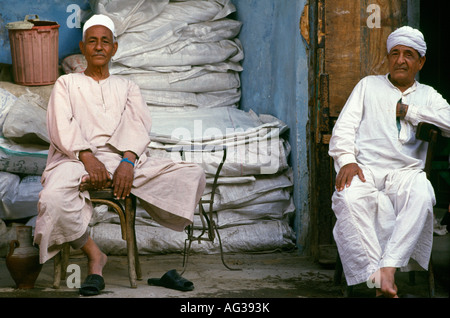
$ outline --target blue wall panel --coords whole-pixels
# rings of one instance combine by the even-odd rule
[[[286,123],[290,127],[289,142],[292,148],[290,161],[294,174],[294,199],[297,210],[295,228],[297,235],[297,245],[301,251],[306,244],[309,215],[309,188],[307,127],[308,121],[308,61],[307,52],[299,30],[299,22],[306,0],[234,0],[237,9],[236,18],[244,23],[239,37],[244,46],[245,58],[242,64],[244,69],[241,75],[242,91],[241,108],[245,110],[251,109],[260,114],[264,113],[273,115]]]

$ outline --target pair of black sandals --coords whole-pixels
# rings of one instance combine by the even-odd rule
[[[156,286],[164,287],[180,291],[191,291],[195,288],[192,282],[184,278],[174,269],[164,274],[161,278],[149,278],[147,282],[149,285]],[[83,283],[80,287],[79,291],[81,295],[86,296],[94,296],[99,294],[105,288],[105,284],[104,280],[102,276],[95,274],[91,274],[93,275],[88,275]]]

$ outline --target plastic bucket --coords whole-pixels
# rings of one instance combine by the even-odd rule
[[[44,85],[49,85],[54,83],[58,77],[58,50],[59,26],[56,22],[50,21],[41,21],[36,15],[36,19],[29,20],[27,15],[23,21],[8,23],[6,27],[8,28],[10,42],[14,83],[29,86]]]

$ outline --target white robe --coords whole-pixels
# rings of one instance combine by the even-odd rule
[[[203,193],[206,184],[204,172],[197,164],[150,158],[147,147],[150,142],[149,134],[151,126],[150,112],[136,84],[128,80],[113,75],[99,82],[83,74],[68,74],[60,77],[55,84],[49,102],[47,112],[47,123],[49,135],[51,141],[46,168],[42,176],[43,189],[40,194],[38,205],[39,213],[36,222],[35,241],[40,247],[40,260],[42,264],[57,253],[63,243],[75,241],[85,233],[92,215],[92,205],[87,191],[83,192],[78,191],[82,176],[87,175],[83,164],[78,158],[79,152],[88,148],[105,166],[111,176],[119,164],[124,151],[133,151],[139,158],[135,165],[133,186],[131,192],[138,197],[141,204],[154,219],[162,225],[177,231],[181,231],[192,222],[195,208]]]
[[[334,158],[336,173],[347,163],[357,163],[363,170],[367,182],[363,183],[356,175],[352,181],[351,186],[333,194],[332,207],[337,219],[333,232],[348,285],[354,285],[367,281],[370,275],[382,267],[406,267],[412,258],[422,267],[427,269],[432,246],[433,226],[433,207],[435,203],[434,191],[423,170],[428,143],[415,139],[415,133],[418,123],[422,121],[434,124],[440,128],[445,136],[450,136],[450,107],[447,101],[431,87],[417,82],[403,93],[390,82],[387,76],[366,76],[357,84],[342,111],[334,128],[330,143],[329,154]],[[401,122],[399,131],[396,120],[396,104],[400,100],[409,106],[407,114]]]

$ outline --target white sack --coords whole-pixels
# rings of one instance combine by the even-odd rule
[[[246,225],[227,228],[219,230],[223,245],[224,252],[264,252],[291,249],[295,247],[293,230],[285,222],[279,221],[263,221],[263,222]],[[173,231],[169,229],[161,227],[155,227],[144,225],[136,225],[136,236],[138,251],[141,255],[156,253],[181,253],[184,248],[184,242],[186,238],[186,233]],[[90,233],[92,238],[106,254],[115,255],[126,255],[126,242],[122,239],[121,234],[120,225],[108,223],[101,223],[91,228]],[[220,252],[217,239],[213,242],[202,241],[200,245],[196,242],[192,242],[191,252],[207,254],[215,254]]]
[[[199,109],[195,111],[171,114],[169,116],[164,112],[156,112],[152,113],[153,122],[152,127],[151,136],[153,143],[150,147],[157,148],[167,148],[176,145],[235,145],[248,143],[252,141],[261,141],[266,139],[277,138],[288,129],[287,125],[273,116],[267,115],[262,115],[258,116],[252,111],[246,112],[239,109],[224,107],[219,107],[208,109]]]
[[[3,135],[8,138],[18,143],[43,144],[49,144],[49,140],[46,123],[46,110],[47,102],[40,95],[29,92],[29,93],[21,95],[16,101],[9,111],[3,124]]]
[[[184,41],[186,46],[188,43],[201,42],[216,42],[227,39],[233,39],[237,37],[240,31],[242,26],[242,22],[235,20],[226,18],[221,20],[201,22],[193,24],[188,25],[182,30],[180,39],[178,41],[181,45]]]
[[[135,82],[142,90],[160,90],[203,93],[204,92],[221,91],[239,88],[240,86],[240,79],[238,74],[230,72],[226,73],[220,73],[210,72],[198,77],[182,80],[178,80],[172,76],[174,75],[154,72],[149,72],[145,74],[122,75],[126,78]]]
[[[37,204],[39,197],[39,193],[42,189],[42,186],[40,182],[40,176],[26,176],[21,179],[18,175],[5,172],[0,172],[0,219],[13,220],[34,216],[38,214],[37,208]]]
[[[95,13],[108,15],[113,20],[115,25],[116,35],[119,36],[129,28],[135,26],[148,22],[160,14],[168,4],[170,0],[154,0],[150,1],[140,0],[129,0],[125,1],[117,0],[90,0],[90,6]]]
[[[3,129],[3,125],[6,118],[10,109],[15,103],[17,99],[17,97],[13,94],[6,90],[2,88],[0,88],[0,136],[2,133]]]
[[[218,186],[218,191],[220,198],[220,203],[219,201],[217,210],[221,210],[228,206],[236,206],[243,205],[244,203],[254,199],[264,193],[275,190],[289,188],[293,186],[292,175],[292,170],[286,170],[283,174],[277,175],[272,175],[256,176],[256,181],[243,184],[221,185]]]
[[[175,22],[190,24],[219,20],[224,18],[236,10],[235,6],[228,0],[189,0],[191,1],[175,2],[171,2],[165,6],[163,10],[159,15],[145,23],[141,24],[138,26],[131,26],[125,31],[130,32],[136,32],[158,28],[160,26]]]
[[[216,213],[217,222],[216,222],[219,228],[223,228],[256,223],[262,220],[282,220],[288,223],[290,222],[295,210],[292,197],[287,200],[280,200],[272,202],[255,205],[250,205],[238,208],[227,210],[222,210]],[[198,221],[195,225],[199,225]]]
[[[177,22],[172,22],[139,32],[125,33],[118,38],[118,49],[116,53],[112,58],[113,63],[120,59],[132,56],[137,56],[146,52],[161,49],[170,44],[174,43],[180,39],[182,30],[187,26],[185,23]]]
[[[63,70],[66,74],[73,73],[82,73],[87,67],[87,62],[83,54],[74,54],[68,56],[64,58],[61,64]]]
[[[177,44],[164,46],[162,48],[149,51],[144,45],[139,48],[146,51],[136,54],[129,53],[125,55],[114,57],[113,62],[122,64],[131,68],[137,68],[148,69],[157,66],[175,66],[198,65],[219,63],[228,60],[235,62],[241,61],[244,57],[242,45],[238,39],[233,40],[224,40],[216,42],[204,43],[194,43],[181,47]],[[119,41],[119,47],[131,48],[136,49],[133,43],[137,41],[135,35],[132,39],[127,39],[126,43]]]
[[[10,140],[0,136],[0,171],[32,175],[41,175],[45,168],[48,154],[48,146],[40,145],[18,144]]]
[[[155,90],[141,90],[141,94],[149,107],[155,106],[168,107],[166,108],[161,108],[160,111],[168,111],[172,108],[180,107],[185,108],[190,107],[194,110],[198,108],[228,107],[230,106],[234,107],[239,103],[241,96],[241,90],[236,88],[230,90],[200,93],[190,92],[157,91]],[[157,111],[156,107],[154,110]]]

